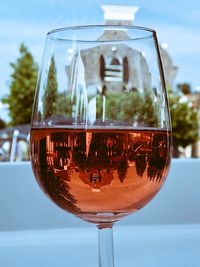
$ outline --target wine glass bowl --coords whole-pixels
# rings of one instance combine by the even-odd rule
[[[34,144],[34,157],[39,157],[40,166],[38,171],[38,160],[34,161],[33,166],[37,179],[44,190],[54,202],[64,209],[84,219],[97,224],[104,223],[113,222],[141,208],[157,193],[164,181],[169,163],[168,154],[168,136],[165,131],[140,129],[135,130],[127,129],[90,129],[86,130],[82,129],[70,129],[50,128],[45,130],[43,129],[36,129],[32,130],[32,144]],[[41,156],[36,154],[35,150],[39,148]]]
[[[112,227],[113,223],[121,218],[138,210],[148,203],[160,189],[166,178],[170,164],[171,152],[171,127],[165,85],[157,39],[155,31],[145,28],[130,26],[107,26],[91,26],[73,27],[55,30],[48,34],[39,78],[35,97],[32,120],[31,139],[31,158],[33,170],[38,183],[51,200],[63,209],[85,220],[97,224],[99,229]]]

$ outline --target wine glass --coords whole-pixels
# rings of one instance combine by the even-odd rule
[[[97,25],[71,27],[54,30],[48,33],[36,91],[33,111],[31,131],[31,158],[33,170],[37,181],[47,196],[61,208],[84,220],[97,225],[99,234],[99,267],[114,267],[112,227],[115,222],[141,208],[149,202],[160,189],[164,182],[168,172],[171,156],[171,125],[164,79],[156,33],[153,29],[131,26],[119,26]]]

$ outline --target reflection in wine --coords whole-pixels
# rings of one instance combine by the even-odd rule
[[[32,161],[35,174],[39,183],[48,196],[62,208],[75,214],[83,219],[98,223],[99,221],[107,222],[110,220],[114,221],[143,207],[156,193],[160,188],[164,181],[167,173],[169,162],[169,154],[170,138],[169,134],[166,130],[150,129],[117,129],[111,130],[91,129],[87,130],[79,129],[53,128],[36,128],[32,129],[31,138]]]

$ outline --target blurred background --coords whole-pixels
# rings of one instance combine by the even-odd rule
[[[200,157],[199,131],[200,93],[200,2],[196,0],[186,1],[174,0],[176,1],[140,0],[131,1],[125,0],[106,1],[94,0],[65,1],[47,0],[40,1],[8,0],[1,3],[0,18],[0,88],[0,161],[29,161],[29,154],[28,145],[32,105],[39,67],[41,63],[46,33],[52,29],[74,25],[95,24],[126,24],[144,26],[153,28],[157,31],[169,98],[173,130],[173,151],[174,157]]]

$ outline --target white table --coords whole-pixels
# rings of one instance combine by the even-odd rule
[[[43,229],[79,227],[88,227],[88,224],[60,209],[45,196],[37,184],[32,172],[30,163],[0,163],[0,231],[35,230]],[[137,225],[172,224],[200,224],[200,159],[188,159],[190,160],[173,159],[168,179],[162,189],[150,203],[138,212],[121,220],[120,225],[127,226]]]
[[[0,195],[0,267],[98,267],[97,229],[58,208],[46,198],[37,185],[32,173],[30,163],[1,163],[0,168],[0,178],[1,182]],[[173,160],[169,175],[165,185],[156,197],[144,208],[138,212],[121,220],[114,228],[115,256],[116,267],[200,267],[200,261],[200,167],[200,159],[188,160]]]
[[[97,232],[95,228],[74,228],[58,229],[4,232],[0,232],[0,266],[5,267],[87,267],[93,267],[98,266],[97,243]],[[115,267],[200,267],[200,225],[189,225],[131,226],[121,226],[116,224],[114,231],[115,253]]]

